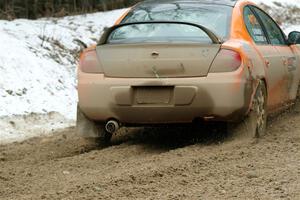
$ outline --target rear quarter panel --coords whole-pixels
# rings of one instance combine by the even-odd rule
[[[249,5],[253,5],[258,6],[250,1],[244,0],[246,1],[238,1],[236,5],[233,10],[231,30],[230,33],[230,42],[227,42],[228,45],[238,49],[242,56],[246,67],[248,68],[249,74],[249,78],[252,79],[253,85],[252,91],[253,95],[256,90],[258,84],[258,80],[264,80],[266,84],[267,90],[268,92],[268,78],[266,75],[266,65],[260,52],[257,48],[251,37],[248,32],[248,31],[244,22],[244,14],[243,14],[245,6]]]

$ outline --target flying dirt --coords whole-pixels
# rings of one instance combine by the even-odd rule
[[[192,130],[185,128],[173,130],[169,129],[148,129],[144,128],[123,130],[121,134],[113,137],[112,144],[108,146],[97,147],[80,139],[74,135],[75,129],[70,128],[48,137],[30,139],[24,142],[5,145],[0,146],[0,199],[133,199],[300,199],[300,106],[296,105],[290,112],[278,116],[269,123],[268,132],[263,138],[256,140],[221,135],[212,131],[205,132]]]

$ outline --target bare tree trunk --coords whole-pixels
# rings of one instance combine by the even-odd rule
[[[15,18],[14,9],[14,0],[5,0],[5,14],[7,19],[9,20],[13,20]]]
[[[102,0],[101,2],[103,10],[103,11],[107,11],[108,9],[107,2],[104,0]]]
[[[25,14],[26,18],[29,18],[29,7],[28,0],[24,0],[25,6]]]
[[[33,14],[34,14],[33,18],[36,19],[38,16],[38,0],[34,0],[33,9]]]
[[[77,4],[76,0],[73,0],[73,8],[75,13],[77,13]]]

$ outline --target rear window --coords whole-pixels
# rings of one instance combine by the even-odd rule
[[[188,22],[204,26],[212,31],[216,34],[223,39],[227,39],[229,34],[230,25],[232,12],[232,7],[220,5],[193,4],[192,3],[164,3],[160,4],[149,4],[141,5],[131,11],[124,19],[122,23],[136,22],[149,21],[173,21]]]
[[[184,24],[155,23],[151,23],[139,24],[133,24],[120,27],[113,31],[108,38],[107,43],[113,44],[114,43],[138,43],[143,42],[141,43],[154,42],[193,42],[208,43],[212,43],[212,42],[208,35],[201,29],[195,26]]]

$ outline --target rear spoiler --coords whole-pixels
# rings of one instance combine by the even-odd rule
[[[222,44],[223,42],[223,40],[212,31],[205,27],[197,24],[187,22],[169,21],[145,21],[143,22],[138,22],[124,23],[113,26],[104,30],[104,32],[100,39],[100,40],[98,43],[98,45],[102,45],[106,44],[109,37],[112,32],[117,29],[124,26],[134,25],[141,24],[164,24],[162,23],[169,24],[179,24],[188,25],[196,27],[200,29],[207,34],[214,44]]]

